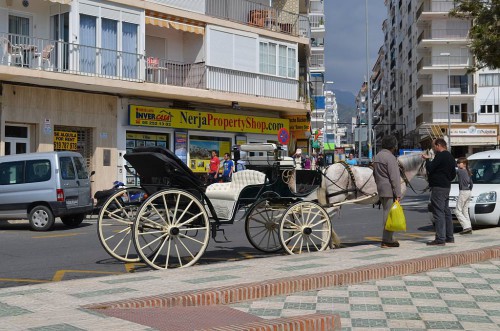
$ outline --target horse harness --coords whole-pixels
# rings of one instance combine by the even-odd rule
[[[322,175],[333,184],[342,190],[331,193],[327,194],[326,197],[329,198],[337,195],[346,194],[353,192],[355,193],[355,197],[357,198],[358,197],[358,193],[360,193],[364,195],[370,195],[362,191],[363,187],[369,182],[369,178],[360,188],[357,187],[355,177],[349,164],[347,164],[344,160],[340,160],[342,161],[336,162],[341,164],[344,166],[344,170],[348,173],[350,179],[353,185],[353,188],[349,188],[349,186],[350,182],[348,181],[346,188],[342,188],[325,175],[326,171],[322,172]],[[373,167],[370,164],[368,167],[372,168],[373,171]],[[371,177],[372,175],[373,177],[373,172],[372,173]]]

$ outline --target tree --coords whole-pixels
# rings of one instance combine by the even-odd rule
[[[450,16],[467,19],[472,19],[473,24],[470,30],[469,36],[471,40],[470,47],[472,52],[475,56],[477,61],[471,69],[475,71],[487,67],[494,69],[500,68],[500,0],[454,0],[455,4],[455,8],[450,11]]]

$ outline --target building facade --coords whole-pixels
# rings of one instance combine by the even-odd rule
[[[216,150],[220,156],[242,143],[278,141],[277,132],[282,128],[289,129],[289,116],[306,116],[310,111],[308,83],[311,52],[311,32],[305,0],[246,1],[236,0],[228,4],[222,0],[191,1],[163,0],[130,1],[126,0],[95,1],[91,0],[0,0],[0,155],[53,150],[75,150],[83,154],[91,170],[96,170],[93,191],[109,187],[114,180],[121,180],[129,184],[138,184],[136,178],[126,172],[123,155],[134,147],[147,146],[162,146],[174,151],[194,172],[205,173],[210,150]]]
[[[448,14],[455,4],[453,0],[386,0],[387,17],[382,26],[384,41],[377,62],[373,68],[371,84],[382,93],[374,92],[372,100],[376,115],[380,116],[380,125],[375,127],[377,137],[391,133],[397,135],[401,147],[408,148],[422,147],[428,149],[433,138],[442,137],[450,141],[453,153],[456,157],[466,155],[498,145],[498,101],[499,75],[498,71],[484,70],[474,73],[467,71],[472,65],[474,58],[469,48],[468,34],[472,21],[454,18]],[[377,73],[382,70],[382,77]]]

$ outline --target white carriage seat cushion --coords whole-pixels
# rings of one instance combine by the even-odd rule
[[[265,174],[261,172],[253,170],[245,170],[234,173],[232,177],[232,181],[228,183],[216,183],[211,185],[207,187],[206,194],[209,199],[215,199],[236,201],[240,193],[245,186],[252,185],[261,185],[265,183]]]

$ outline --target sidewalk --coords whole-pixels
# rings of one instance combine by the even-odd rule
[[[78,330],[193,330],[197,329],[228,330],[267,330],[277,326],[292,325],[291,330],[332,330],[339,327],[339,321],[344,330],[378,329],[383,330],[416,330],[435,329],[500,330],[500,227],[474,231],[473,235],[455,236],[455,243],[440,247],[428,247],[422,239],[400,241],[401,248],[383,249],[374,245],[366,245],[301,255],[272,257],[207,265],[197,265],[190,268],[122,275],[0,289],[0,330],[33,330],[37,331]]]

